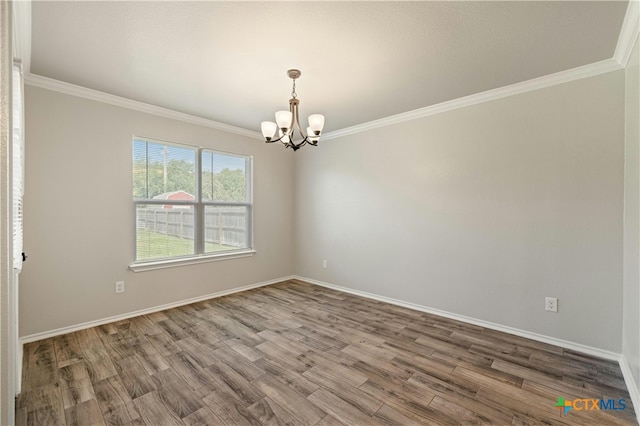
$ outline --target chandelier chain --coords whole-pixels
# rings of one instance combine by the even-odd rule
[[[297,95],[296,90],[296,86],[295,79],[293,79],[293,85],[292,92],[291,94],[293,99],[296,99]]]

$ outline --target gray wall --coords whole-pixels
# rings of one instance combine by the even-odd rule
[[[165,304],[287,276],[293,273],[293,228],[293,153],[253,139],[28,86],[26,90],[26,104],[25,249],[29,256],[20,278],[20,335],[24,336]],[[254,156],[254,242],[258,253],[252,257],[135,273],[127,269],[133,258],[134,225],[132,197],[132,138],[134,134],[141,136]],[[125,280],[126,293],[115,295],[114,281]]]
[[[621,353],[624,138],[624,74],[622,70],[324,142],[318,149],[301,150],[296,157],[296,275],[611,351]],[[559,297],[559,314],[544,312],[544,296]],[[322,259],[328,259],[328,269],[322,269]]]
[[[620,353],[622,349],[623,267],[624,87],[625,71],[619,71],[324,142],[318,149],[303,149],[294,155],[290,152],[248,138],[27,86],[27,124],[25,218],[25,248],[30,256],[21,276],[20,335],[24,336],[294,274]],[[133,216],[131,200],[131,135],[136,135],[255,155],[255,243],[258,253],[254,257],[137,273],[127,270],[133,256]],[[559,314],[548,313],[543,310],[544,296],[559,297]],[[112,287],[117,280],[126,280],[126,293],[116,296]],[[625,324],[633,324],[633,306],[626,307]],[[329,261],[328,269],[322,269],[322,258]]]
[[[625,153],[625,197],[624,220],[624,258],[623,315],[623,339],[622,352],[630,367],[637,388],[640,389],[640,172],[640,74],[639,65],[640,61],[639,48],[640,43],[637,38],[635,46],[626,71],[626,103],[625,114],[626,118]],[[637,412],[640,407],[635,407]]]

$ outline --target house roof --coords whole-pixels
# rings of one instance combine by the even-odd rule
[[[168,200],[173,195],[179,194],[183,194],[189,197],[192,197],[189,199],[195,199],[195,196],[184,191],[175,191],[171,192],[168,192],[162,193],[152,197],[153,199],[162,200]]]

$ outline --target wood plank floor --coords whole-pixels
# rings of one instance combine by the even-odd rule
[[[277,425],[345,425],[476,424],[515,425],[559,424],[628,425],[636,424],[634,410],[617,363],[515,336],[296,281],[286,282],[164,311],[27,344],[24,349],[23,391],[18,400],[16,416],[18,425]],[[556,405],[559,399],[616,400],[625,399],[625,410],[578,410],[586,405],[581,403],[564,415]]]

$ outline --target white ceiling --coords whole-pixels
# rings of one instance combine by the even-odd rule
[[[260,121],[273,120],[274,111],[287,108],[292,84],[285,71],[290,67],[303,70],[297,86],[302,121],[312,112],[326,115],[325,132],[332,131],[608,59],[613,57],[627,7],[627,1],[451,2],[76,2],[36,1],[32,2],[31,73],[259,132]]]

